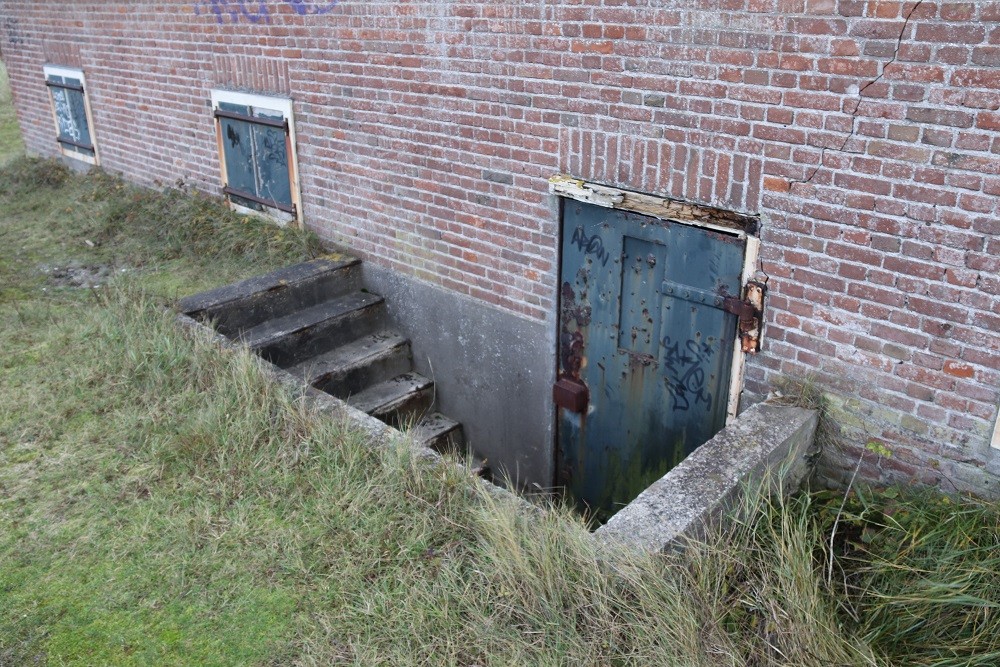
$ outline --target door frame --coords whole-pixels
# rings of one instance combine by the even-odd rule
[[[754,277],[760,254],[759,230],[760,217],[623,189],[585,181],[561,173],[549,178],[549,193],[564,199],[571,199],[606,208],[624,210],[689,226],[697,227],[733,236],[745,242],[741,287],[745,287]],[[741,337],[737,335],[735,339],[729,389],[726,424],[731,424],[738,414],[743,385],[747,353],[743,353]],[[558,227],[559,248],[562,243],[563,207],[560,199]],[[762,318],[758,341],[762,346],[764,329]],[[561,272],[561,251],[558,263]]]

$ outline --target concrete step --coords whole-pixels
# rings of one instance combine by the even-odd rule
[[[371,386],[411,370],[411,353],[409,340],[394,330],[381,330],[309,359],[287,369],[291,373],[306,380],[311,386],[341,398],[345,398],[358,393]]]
[[[410,372],[399,375],[388,380],[371,386],[362,391],[347,398],[347,402],[354,407],[394,426],[402,425],[416,420],[429,409],[433,401],[433,382],[417,373]]]
[[[473,474],[493,483],[494,479],[491,467],[488,461],[474,452],[470,450],[464,460]]]
[[[354,292],[262,323],[240,333],[239,339],[270,362],[282,368],[293,366],[313,357],[382,328],[385,317],[385,305],[381,296],[365,292]]]
[[[179,303],[180,310],[193,318],[206,322],[212,321],[219,332],[233,338],[242,330],[254,327],[268,320],[282,317],[358,289],[360,278],[360,260],[344,254],[332,254],[318,259],[283,268],[267,274],[184,298]]]
[[[463,459],[474,474],[488,480],[492,481],[491,469],[487,461],[465,444],[463,431],[460,423],[440,413],[436,412],[425,415],[408,431],[416,444],[422,445],[444,454],[452,454]]]
[[[460,455],[476,474],[489,478],[489,467],[465,443],[461,424],[439,413],[428,413],[435,399],[433,382],[412,371],[412,352],[409,340],[390,327],[383,297],[360,289],[360,260],[344,255],[332,255],[182,299],[179,305],[183,313],[214,325],[222,335],[239,340],[272,363],[321,390],[346,400],[349,404],[395,427],[409,427],[415,442],[440,452]]]
[[[452,453],[460,455],[464,452],[464,437],[461,424],[440,413],[434,412],[423,416],[409,432],[416,443],[430,448],[441,453]]]

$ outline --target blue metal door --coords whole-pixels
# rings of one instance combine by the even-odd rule
[[[611,515],[725,426],[732,364],[738,317],[725,309],[727,297],[740,297],[745,241],[740,237],[565,199],[563,215],[559,359],[559,379],[555,392],[558,409],[558,480],[580,504],[601,518]]]

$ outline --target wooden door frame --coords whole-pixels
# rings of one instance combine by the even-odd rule
[[[676,223],[705,229],[733,236],[744,241],[744,258],[740,286],[745,286],[754,276],[760,253],[759,226],[759,217],[652,195],[645,194],[589,182],[560,174],[549,179],[549,192],[554,195],[606,208],[624,210]],[[735,337],[730,379],[726,425],[731,424],[738,414],[743,385],[746,361],[740,337]],[[563,207],[559,206],[558,222],[560,250],[562,246]],[[759,341],[763,343],[763,328],[759,335]],[[562,265],[561,250],[558,265]]]

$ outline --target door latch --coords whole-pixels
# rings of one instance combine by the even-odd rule
[[[766,292],[766,276],[758,275],[744,286],[742,299],[735,297],[726,297],[723,301],[722,309],[737,316],[739,333],[743,352],[753,354],[759,351],[763,318],[764,297]]]
[[[583,382],[575,378],[565,377],[558,380],[553,387],[553,400],[558,407],[562,408],[574,413],[582,413],[586,412],[589,402],[589,390]]]

